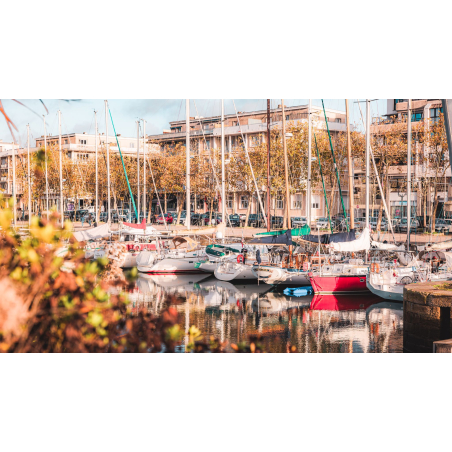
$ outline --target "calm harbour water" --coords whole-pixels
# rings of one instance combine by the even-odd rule
[[[302,297],[289,297],[282,293],[283,287],[275,287],[264,284],[236,283],[224,282],[206,274],[176,275],[155,275],[139,274],[135,287],[128,295],[134,307],[144,307],[152,312],[157,313],[164,307],[166,295],[173,294],[181,298],[182,303],[177,305],[180,315],[180,323],[185,331],[192,325],[197,326],[206,337],[213,336],[229,343],[247,342],[249,334],[259,334],[266,350],[270,352],[284,352],[288,343],[296,346],[299,352],[402,352],[403,344],[403,320],[401,303],[387,302],[369,293],[357,295],[318,295]]]

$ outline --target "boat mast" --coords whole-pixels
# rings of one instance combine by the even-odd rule
[[[370,221],[369,216],[370,187],[370,101],[368,98],[366,101],[366,148],[365,157],[366,185],[366,189],[365,193],[366,199],[365,214],[366,220],[366,228],[369,228]],[[367,253],[366,258],[367,260]]]
[[[147,211],[146,206],[146,136],[145,127],[146,121],[142,118],[143,124],[143,138],[144,136],[143,143],[143,208],[145,223],[146,221],[146,215]]]
[[[16,226],[16,212],[17,208],[16,203],[16,174],[15,153],[15,140],[13,140],[12,153],[12,159],[13,179],[12,186],[13,206],[13,222],[15,228]]]
[[[31,226],[31,210],[32,212],[31,203],[31,189],[30,160],[30,150],[29,129],[29,124],[27,124],[27,147],[28,167],[28,207],[29,213],[28,211],[29,221],[29,226]]]
[[[407,124],[407,139],[408,137],[407,144],[407,250],[409,253],[410,245],[410,238],[411,216],[411,147],[412,137],[411,128],[412,130],[411,121],[411,113],[412,103],[411,99],[408,99]]]
[[[45,115],[43,115],[44,125],[44,140],[45,160],[45,171],[46,191],[46,209],[47,221],[49,218],[49,191],[48,180],[47,159],[47,139],[46,128]]]
[[[282,132],[284,159],[284,166],[285,182],[286,204],[286,219],[284,222],[284,228],[288,229],[290,224],[289,209],[290,197],[289,186],[288,163],[287,147],[286,143],[285,128],[286,127],[285,118],[284,99],[281,99],[282,105]]]
[[[345,99],[346,109],[346,116],[347,138],[347,147],[348,169],[348,177],[349,181],[348,185],[349,199],[349,207],[350,225],[350,229],[354,229],[354,203],[353,172],[353,168],[351,150],[350,124],[349,111],[349,104],[348,99]]]
[[[222,222],[226,227],[226,219],[227,211],[226,213],[225,184],[225,147],[224,124],[224,98],[221,101],[221,158],[222,180],[222,195],[221,193],[222,201]]]
[[[137,224],[141,222],[139,220],[140,218],[140,171],[139,160],[140,146],[139,125],[139,120],[136,121],[137,125]]]
[[[64,224],[64,209],[63,188],[63,176],[62,163],[62,159],[61,126],[61,112],[59,109],[58,113],[59,127],[59,167],[60,189],[60,198],[61,220],[61,225],[63,228]]]
[[[312,99],[309,99],[308,108],[308,165],[307,188],[306,202],[307,210],[307,224],[310,229],[311,225],[311,214],[312,202],[311,197],[312,199],[311,193],[312,187],[311,189],[312,167],[312,126],[311,117]]]
[[[110,197],[111,196],[110,189],[110,160],[109,155],[108,132],[108,102],[109,101],[105,100],[105,115],[106,137],[106,154],[107,160],[107,199],[108,223],[110,224],[111,220]]]
[[[271,226],[270,207],[271,203],[270,188],[270,148],[271,144],[270,127],[270,99],[267,99],[267,210],[267,232],[270,232]]]
[[[187,229],[190,230],[191,226],[190,197],[190,116],[189,99],[186,99],[186,221]]]
[[[98,131],[97,118],[97,114],[96,110],[94,110],[95,120],[95,174],[95,219],[97,225],[99,221],[98,193]]]

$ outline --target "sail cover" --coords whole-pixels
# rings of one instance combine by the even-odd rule
[[[335,251],[340,252],[354,252],[358,251],[367,250],[366,251],[370,249],[370,232],[368,228],[364,228],[361,235],[358,239],[351,241],[330,241],[330,248]]]
[[[124,226],[135,229],[141,229],[145,230],[146,228],[146,221],[144,218],[141,223],[142,224],[136,224],[124,222],[123,223]]]
[[[452,241],[448,240],[450,241],[439,242],[425,245],[425,250],[429,251],[430,250],[444,250],[452,248]]]
[[[372,249],[379,250],[385,250],[389,251],[393,250],[398,251],[404,251],[405,249],[405,245],[401,244],[403,245],[398,246],[394,244],[372,241],[371,244]]]
[[[253,238],[248,244],[254,244],[277,245],[293,245],[291,230],[289,229],[283,234],[277,235],[261,236]]]
[[[110,235],[109,227],[108,223],[106,223],[94,228],[76,232],[73,234],[74,238],[78,241],[84,241],[101,239]]]
[[[291,229],[291,234],[293,237],[298,236],[304,236],[310,234],[311,230],[309,226],[305,225],[305,226],[299,228],[295,228]],[[260,236],[258,237],[265,236],[275,236],[284,234],[287,232],[287,228],[286,230],[273,231],[260,233],[256,233],[255,236]]]
[[[306,235],[299,237],[303,240],[315,243],[325,244],[325,245],[329,244],[333,242],[337,243],[344,242],[350,242],[356,240],[355,229],[351,229],[350,232],[330,234],[316,235]]]

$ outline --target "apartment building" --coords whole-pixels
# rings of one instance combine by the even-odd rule
[[[242,146],[242,133],[248,148],[252,148],[266,142],[267,120],[267,110],[255,111],[226,115],[224,124],[225,132],[225,152],[228,153]],[[191,149],[192,153],[201,153],[213,149],[221,148],[221,116],[213,116],[211,117],[190,117],[190,127]],[[186,120],[170,122],[170,129],[163,130],[162,134],[147,136],[150,141],[159,145],[162,150],[177,143],[185,143],[186,131]],[[333,135],[338,132],[346,130],[346,119],[345,112],[330,109],[326,109],[326,114],[330,131]],[[303,106],[285,107],[285,116],[286,122],[294,122],[307,121],[308,113],[308,105]],[[324,116],[322,108],[313,106],[312,110],[314,127],[325,128]],[[270,113],[272,128],[282,127],[282,110],[280,104],[277,109],[272,109]]]
[[[231,152],[243,149],[242,134],[249,151],[263,143],[267,143],[267,109],[226,115],[224,124],[226,163]],[[210,117],[190,117],[190,139],[191,153],[199,155],[221,147],[221,115]],[[170,127],[161,134],[148,136],[149,141],[159,146],[162,152],[178,143],[185,144],[186,136],[186,120],[169,122]],[[250,198],[238,191],[234,193],[229,193],[226,202],[227,213],[245,214],[250,208],[250,213],[260,213],[260,205],[256,193]],[[329,130],[334,138],[337,133],[346,131],[346,115],[344,111],[326,109]],[[290,195],[290,217],[307,216],[307,207],[306,192]],[[286,123],[299,123],[308,121],[308,105],[285,107],[285,117]],[[313,219],[327,215],[322,191],[314,189],[311,201]],[[271,199],[271,214],[277,216],[285,216],[284,196],[282,194]],[[326,128],[323,109],[312,105],[313,127],[321,129]],[[282,109],[280,105],[270,111],[271,128],[282,128]],[[192,200],[192,208],[197,212],[203,212],[210,209],[205,199]],[[177,204],[175,195],[167,194],[166,204],[169,210],[176,210]],[[261,197],[266,211],[266,186],[262,186]],[[344,201],[348,207],[348,192],[345,186],[343,190]],[[214,209],[222,209],[218,199],[214,204]]]
[[[429,187],[425,200],[417,188],[422,180],[435,177],[434,172],[421,163],[419,156],[425,155],[428,151],[425,145],[414,139],[412,145],[415,157],[412,163],[412,180],[411,209],[412,215],[422,216],[425,210],[429,216],[434,200],[434,192],[433,187]],[[385,194],[391,216],[395,218],[402,218],[407,216],[408,209],[407,194],[407,168],[406,160],[402,164],[393,166],[389,170],[389,191]],[[411,114],[412,128],[414,136],[418,127],[428,127],[433,122],[437,121],[443,111],[441,99],[412,99]],[[392,127],[398,121],[406,121],[408,108],[408,99],[387,99],[387,113],[381,118],[372,118],[371,132],[376,133]],[[448,168],[442,181],[437,183],[439,204],[437,214],[443,213],[447,216],[452,215],[452,202],[450,201],[452,193],[448,193],[452,174],[450,168]],[[356,169],[355,180],[355,204],[364,206],[365,186],[364,169]],[[382,205],[381,196],[377,193],[371,201],[371,210],[378,212]],[[377,181],[373,180],[372,192],[376,192]],[[363,210],[359,209],[359,214],[363,214]],[[448,152],[445,157],[448,161]]]
[[[96,134],[81,133],[73,133],[62,135],[62,148],[72,160],[86,160],[95,157]],[[117,137],[121,151],[125,155],[136,157],[138,146],[137,138],[123,137],[118,133]],[[109,134],[108,139],[110,152],[115,153],[119,152],[115,136]],[[55,136],[47,136],[47,146],[59,146],[59,135]],[[106,134],[102,133],[98,135],[98,150],[105,148],[106,138]],[[36,148],[44,148],[45,138],[46,137],[42,136],[36,139]],[[146,148],[147,152],[157,152],[159,147],[149,143]],[[143,153],[143,137],[140,137],[140,153]]]
[[[14,143],[10,143],[0,140],[0,189],[4,196],[7,197],[11,196],[12,190],[12,160],[13,150],[15,150],[17,156],[19,145]]]

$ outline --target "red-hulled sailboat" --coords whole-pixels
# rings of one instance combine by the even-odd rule
[[[368,292],[366,284],[366,274],[357,275],[355,274],[347,275],[341,274],[333,275],[335,274],[327,275],[315,275],[310,274],[310,281],[315,294],[322,294],[355,293]]]

